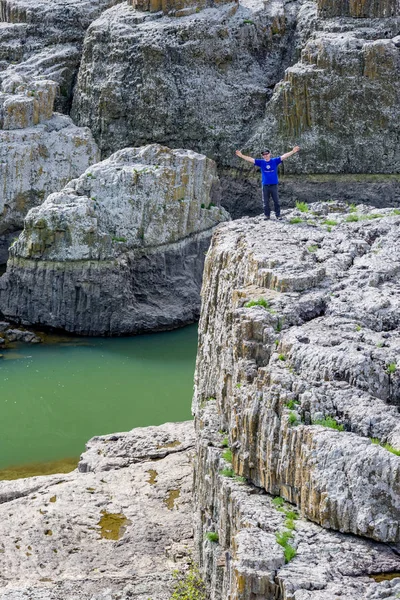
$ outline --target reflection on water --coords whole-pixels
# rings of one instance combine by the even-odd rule
[[[46,344],[32,345],[18,344],[13,350],[3,351],[4,358],[0,360],[0,468],[35,462],[52,461],[79,455],[84,449],[85,442],[92,436],[127,430],[140,426],[155,425],[170,421],[180,421],[192,418],[190,411],[197,340],[197,325],[174,331],[126,338],[95,338],[49,337]]]

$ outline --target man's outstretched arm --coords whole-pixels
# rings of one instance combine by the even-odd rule
[[[284,154],[280,157],[282,161],[288,158],[299,151],[300,149],[300,147],[299,146],[295,146],[292,151]]]
[[[242,154],[240,150],[236,150],[236,154],[238,157],[243,159],[250,163],[255,164],[255,159],[253,158]]]

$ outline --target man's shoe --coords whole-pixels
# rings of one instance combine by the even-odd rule
[[[270,217],[264,217],[264,220],[268,221],[269,219],[270,221]]]
[[[280,216],[276,218],[278,219],[276,220],[280,220],[280,221],[284,220],[284,217]]]

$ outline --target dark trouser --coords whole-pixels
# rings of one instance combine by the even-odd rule
[[[280,215],[280,207],[278,195],[278,184],[272,184],[270,185],[262,185],[263,199],[264,214],[268,219],[270,216],[270,208],[269,199],[271,195],[274,203],[274,208],[277,219]]]

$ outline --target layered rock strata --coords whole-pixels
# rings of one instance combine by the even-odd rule
[[[69,180],[80,175],[91,164],[97,161],[99,157],[97,146],[88,128],[79,128],[74,125],[69,117],[50,113],[44,121],[36,111],[34,102],[37,98],[24,95],[9,95],[10,99],[3,107],[8,111],[5,117],[8,121],[9,128],[0,130],[0,171],[2,178],[2,187],[0,195],[0,235],[22,230],[24,217],[30,209],[42,203],[48,194],[64,186]],[[37,114],[39,123],[35,122]],[[5,239],[9,240],[9,234]]]
[[[301,52],[300,60],[286,70],[284,78],[276,87],[267,109],[265,121],[248,144],[255,150],[271,140],[278,151],[298,143],[302,149],[300,160],[285,162],[285,173],[399,174],[400,160],[398,144],[400,114],[400,95],[397,82],[400,67],[399,8],[386,10],[387,2],[347,2],[352,8],[350,16],[360,8],[363,18],[317,18],[315,3],[305,2],[300,10],[298,18]],[[336,17],[341,14],[340,3],[320,1],[320,14]],[[366,176],[365,183],[367,188],[369,182]]]
[[[0,307],[5,316],[17,321],[50,326],[85,335],[114,335],[172,328],[191,322],[198,316],[204,256],[214,227],[229,216],[218,205],[218,181],[215,163],[204,156],[185,150],[173,150],[157,145],[121,150],[107,160],[93,166],[79,178],[70,182],[62,192],[50,195],[42,206],[31,210],[25,220],[25,230],[11,248],[6,274],[1,278]]]
[[[174,584],[172,572],[188,562],[193,545],[191,521],[192,509],[191,493],[192,479],[191,454],[194,443],[193,423],[171,424],[101,437],[89,442],[89,455],[83,454],[81,460],[87,472],[73,472],[69,474],[0,482],[1,539],[0,544],[0,596],[2,600],[17,600],[23,597],[45,600],[60,600],[66,598],[124,600],[134,597],[138,600],[169,600]]]
[[[121,3],[107,11],[88,28],[72,109],[72,116],[78,124],[90,127],[105,156],[124,146],[158,142],[174,147],[186,147],[205,154],[217,161],[218,165],[235,164],[234,150],[246,140],[253,129],[263,118],[266,102],[271,96],[273,87],[283,76],[284,68],[291,63],[292,40],[297,4],[278,1],[262,3],[246,0],[241,3],[215,3],[214,8],[206,8],[203,2],[196,3],[197,9],[187,8],[192,14],[175,19],[160,12],[150,14],[152,4],[140,3],[140,11]],[[232,189],[223,196],[224,206],[229,210],[232,194]],[[242,210],[246,201],[242,198]]]
[[[383,598],[391,587],[395,598],[400,582],[395,576],[383,586],[367,576],[378,573],[399,573],[400,511],[399,329],[397,300],[399,283],[396,255],[400,218],[396,211],[360,209],[349,213],[342,204],[314,205],[314,212],[290,214],[291,222],[238,221],[220,228],[214,237],[205,265],[194,402],[197,436],[196,486],[197,543],[204,572],[211,586],[213,598],[335,599],[341,588],[346,598]],[[282,548],[276,545],[274,509],[263,490],[296,506],[302,516],[326,529],[325,533],[313,525],[302,523],[288,539],[298,553],[286,566]],[[336,543],[354,553],[358,560],[345,559],[345,569],[325,554],[336,555]],[[220,544],[210,544],[203,537],[206,530],[219,532]],[[299,575],[311,561],[311,573],[304,579]],[[237,478],[245,478],[251,488],[242,487]],[[309,548],[315,542],[322,543],[325,549]],[[284,533],[288,520],[277,526]],[[231,451],[223,453],[224,444]]]
[[[291,206],[311,183],[323,200],[335,197],[336,181],[333,177],[321,183],[314,174],[349,174],[342,192],[357,202],[380,203],[382,186],[389,190],[390,202],[399,203],[398,168],[400,159],[398,150],[399,96],[397,83],[399,68],[399,7],[391,1],[371,2],[316,2],[306,0],[294,3],[274,2],[258,6],[251,2],[207,8],[200,2],[195,10],[191,3],[135,3],[137,10],[122,4],[107,11],[88,29],[72,112],[74,119],[80,124],[90,126],[105,156],[126,144],[140,144],[156,141],[176,147],[189,147],[206,154],[217,161],[225,206],[233,216],[258,213],[261,208],[256,173],[234,157],[234,150],[240,146],[248,153],[257,157],[262,148],[271,146],[275,155],[283,154],[298,143],[302,149],[300,156],[285,163],[283,175],[299,173],[303,179],[281,189],[282,202]],[[176,20],[164,13],[184,15]],[[395,179],[385,180],[383,173],[391,174]],[[378,180],[371,180],[368,175],[376,175]]]

